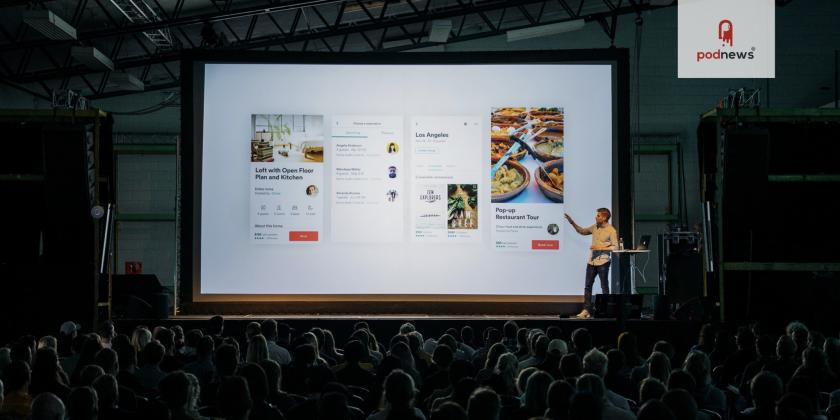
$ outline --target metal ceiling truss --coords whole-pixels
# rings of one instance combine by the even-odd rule
[[[180,83],[177,63],[185,52],[205,49],[224,50],[314,51],[343,52],[403,51],[443,45],[427,40],[433,20],[451,20],[452,28],[448,42],[459,42],[503,34],[510,30],[580,19],[599,24],[612,46],[619,16],[663,7],[650,5],[648,0],[411,0],[284,1],[267,0],[241,8],[233,8],[233,0],[209,0],[210,7],[197,11],[184,12],[185,0],[175,0],[167,10],[158,0],[78,0],[69,21],[78,31],[76,41],[55,41],[38,36],[20,21],[14,29],[0,23],[0,81],[39,97],[50,97],[53,89],[82,88],[90,99],[131,94],[109,83],[111,72],[88,68],[73,61],[70,51],[72,45],[93,46],[108,54],[116,71],[129,73],[144,82],[146,91],[177,87]],[[0,5],[31,9],[47,8],[49,1],[26,2],[14,1]],[[86,10],[88,15],[101,16],[92,28],[78,28]]]

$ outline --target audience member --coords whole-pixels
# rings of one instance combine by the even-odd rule
[[[741,373],[740,383],[738,385],[740,395],[749,403],[750,384],[752,380],[759,372],[763,370],[765,366],[776,360],[775,355],[776,340],[768,334],[763,334],[758,336],[755,343],[756,357],[753,361],[749,362]]]
[[[553,420],[567,420],[568,418],[571,399],[575,392],[575,388],[570,384],[563,380],[556,380],[551,383],[548,390],[546,403],[548,408],[543,416]]]
[[[143,387],[143,393],[147,396],[153,396],[157,394],[158,384],[166,374],[160,367],[166,351],[163,345],[155,340],[146,345],[143,351],[144,364],[136,371],[135,375]]]
[[[127,410],[121,409],[119,404],[120,398],[118,383],[115,377],[109,373],[99,377],[93,382],[92,387],[96,393],[98,401],[98,420],[114,420],[131,419],[136,418],[135,414]]]
[[[673,389],[665,393],[662,398],[662,402],[667,406],[669,410],[677,419],[681,420],[685,419],[690,420],[694,419],[701,420],[698,416],[698,409],[697,404],[691,394],[686,389]],[[703,419],[707,419],[708,418],[702,415]]]
[[[570,401],[569,412],[569,420],[610,420],[602,414],[603,402],[597,397],[590,392],[576,392],[572,397]]]
[[[592,349],[592,337],[590,333],[587,329],[583,328],[579,328],[574,330],[571,336],[571,340],[573,349],[575,354],[581,359]]]
[[[722,416],[726,416],[726,398],[723,392],[711,384],[711,374],[710,359],[705,353],[698,351],[692,351],[686,358],[683,367],[695,380],[695,389],[691,392],[695,399],[699,408],[702,409],[712,410]]]
[[[67,420],[85,420],[96,419],[98,415],[98,399],[96,391],[89,386],[80,386],[73,389],[68,397],[67,412]]]
[[[79,386],[92,386],[93,382],[97,379],[105,374],[104,370],[100,366],[96,365],[88,365],[81,368],[81,372],[79,376]]]
[[[249,339],[245,358],[246,363],[258,363],[261,361],[269,358],[267,339],[261,334],[256,334]]]
[[[315,325],[294,333],[290,325],[272,320],[248,323],[244,333],[225,333],[223,317],[212,320],[206,332],[191,328],[185,335],[179,325],[134,325],[132,337],[114,334],[114,324],[104,323],[96,333],[81,334],[77,324],[69,322],[61,327],[58,338],[25,334],[0,349],[0,420],[45,419],[202,419],[206,418],[315,420],[450,419],[513,420],[548,419],[737,420],[840,419],[840,382],[835,372],[840,368],[840,339],[828,337],[797,322],[789,324],[785,335],[776,340],[768,326],[739,327],[734,338],[725,330],[733,326],[703,325],[698,343],[677,369],[671,369],[674,353],[686,354],[663,339],[655,343],[647,360],[640,358],[637,335],[625,331],[614,341],[598,330],[597,343],[587,328],[573,330],[568,346],[559,327],[520,326],[510,320],[500,329],[489,325],[482,330],[480,348],[474,341],[472,325],[425,333],[440,338],[425,340],[415,324],[406,323],[381,347],[367,321],[358,322],[343,348],[338,348],[331,331]],[[740,394],[723,392],[729,383],[739,386]]]
[[[782,396],[783,388],[782,381],[778,376],[771,372],[761,372],[752,379],[750,389],[750,393],[752,398],[753,406],[742,411],[736,418],[739,420],[773,420],[775,417],[775,409],[776,401]]]
[[[54,394],[49,392],[45,392],[40,394],[32,400],[31,409],[31,420],[64,420],[66,411],[65,406],[61,399]]]
[[[369,416],[367,420],[406,419],[426,419],[421,411],[413,406],[413,402],[415,394],[415,389],[413,380],[409,374],[399,369],[391,372],[386,378],[384,384],[383,405],[379,411]]]
[[[592,374],[598,376],[602,382],[607,372],[607,367],[608,360],[605,354],[597,349],[592,349],[583,357],[583,370],[584,374]],[[611,405],[618,408],[629,412],[630,408],[626,398],[611,390],[604,388],[604,396]]]
[[[698,338],[698,343],[690,349],[693,351],[699,351],[704,353],[708,355],[713,351],[714,347],[714,339],[716,334],[716,330],[714,326],[710,323],[706,323],[701,327]]]
[[[202,336],[198,341],[195,350],[195,357],[193,361],[184,365],[183,370],[188,373],[193,374],[198,380],[202,387],[206,387],[213,379],[215,372],[215,366],[213,362],[214,346],[214,342],[211,336]]]
[[[46,348],[50,348],[57,352],[58,352],[58,342],[56,338],[52,336],[42,336],[38,341],[37,349]]]
[[[501,400],[496,392],[489,388],[478,388],[470,397],[468,403],[467,412],[469,420],[500,420],[501,406]]]
[[[272,405],[280,410],[284,414],[289,413],[293,407],[306,400],[303,396],[287,393],[282,390],[282,373],[281,366],[276,362],[269,359],[259,363],[266,375],[267,387],[267,395],[266,400]]]
[[[176,349],[176,344],[175,333],[170,328],[160,328],[154,338],[164,347],[164,354],[159,366],[162,371],[167,373],[181,369],[182,364],[177,356]]]
[[[665,384],[658,379],[653,377],[648,377],[643,380],[640,386],[639,391],[638,403],[641,405],[648,401],[661,399],[667,390]]]
[[[429,420],[468,420],[467,413],[465,409],[461,405],[451,402],[447,402],[442,404],[436,409],[432,411]]]
[[[221,336],[224,334],[224,319],[221,315],[217,315],[212,317],[208,321],[208,327],[206,332],[208,336],[209,335],[214,336],[214,335]]]
[[[226,376],[221,382],[218,387],[217,402],[218,400],[218,410],[222,417],[228,420],[247,420],[253,406],[247,382],[244,378],[237,376]]]
[[[797,321],[792,321],[785,327],[786,336],[790,337],[794,342],[796,346],[796,353],[794,356],[796,360],[800,360],[802,352],[807,348],[809,332],[808,328],[804,323]]]
[[[513,412],[509,419],[521,419],[526,420],[535,417],[540,417],[545,413],[548,408],[547,401],[548,390],[554,379],[548,373],[541,371],[537,371],[528,378],[524,393],[522,395],[522,405],[519,410]]]
[[[821,348],[817,347],[808,347],[802,352],[801,365],[794,371],[793,377],[800,376],[808,377],[815,382],[816,386],[820,392],[830,393],[838,388],[838,382],[837,378],[828,366],[826,357]]]
[[[767,363],[764,367],[764,370],[770,371],[778,375],[786,385],[795,372],[799,365],[797,355],[802,353],[798,351],[797,344],[790,335],[780,336],[776,344],[776,359]]]
[[[5,387],[4,399],[0,411],[0,415],[5,415],[12,418],[25,418],[30,414],[32,398],[29,393],[29,389],[31,378],[31,372],[29,366],[25,361],[19,360],[13,360],[4,371],[3,383]]]
[[[604,419],[615,420],[632,420],[636,418],[628,408],[619,407],[610,401],[607,395],[608,390],[605,388],[603,380],[600,376],[590,373],[584,373],[577,381],[576,386],[577,392],[584,392],[593,395],[600,406],[600,411]],[[592,351],[598,351],[593,349]]]
[[[677,420],[677,419],[664,402],[658,399],[653,399],[643,403],[637,414],[637,420]]]
[[[63,371],[59,363],[57,354],[53,348],[49,347],[45,347],[37,350],[35,359],[31,373],[31,383],[29,387],[29,394],[34,397],[44,392],[52,393],[61,399],[66,400],[70,392],[67,376]]]
[[[252,405],[252,410],[250,416],[251,419],[257,419],[274,420],[283,418],[282,413],[276,408],[269,403],[268,398],[269,395],[267,377],[265,372],[259,364],[249,362],[241,366],[238,371],[238,375],[244,377],[248,383]]]
[[[560,366],[560,370],[564,380],[568,381],[570,384],[574,384],[576,378],[583,374],[582,359],[575,353],[565,355],[561,359]]]
[[[625,331],[618,336],[617,349],[623,353],[625,357],[625,363],[628,369],[628,370],[642,365],[645,362],[639,354],[638,345],[638,341],[636,335],[630,332]]]

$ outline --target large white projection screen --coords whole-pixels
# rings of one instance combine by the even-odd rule
[[[449,296],[565,297],[577,302],[582,294],[591,237],[578,235],[562,217],[569,212],[582,227],[594,224],[595,208],[615,206],[615,65],[607,63],[573,64],[318,64],[205,63],[203,69],[203,115],[196,171],[201,187],[195,194],[199,222],[195,224],[198,289],[193,291],[196,302],[223,297],[364,295]],[[521,147],[491,176],[491,166],[513,143],[509,135],[519,136],[533,153]]]

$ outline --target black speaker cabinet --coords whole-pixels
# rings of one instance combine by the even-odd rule
[[[701,254],[697,252],[683,252],[668,256],[666,289],[665,293],[669,298],[670,304],[680,304],[703,296],[702,272],[703,274],[702,258]]]
[[[667,295],[654,295],[654,320],[667,320],[671,319],[671,313],[669,299]]]
[[[159,281],[156,275],[113,275],[112,280],[113,317],[117,318],[138,319],[167,319],[170,302],[170,298]]]
[[[640,318],[643,304],[643,295],[611,294],[598,294],[595,299],[594,314],[595,318],[609,318],[636,319]]]

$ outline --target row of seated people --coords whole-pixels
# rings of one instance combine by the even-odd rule
[[[683,360],[674,360],[675,349],[666,341],[657,341],[645,358],[640,353],[635,335],[625,331],[613,342],[595,346],[589,331],[582,327],[565,336],[559,327],[521,329],[513,321],[483,330],[481,344],[474,343],[472,328],[449,329],[436,339],[427,339],[410,323],[403,324],[383,346],[365,321],[359,323],[340,349],[330,331],[317,327],[293,336],[290,326],[271,320],[249,323],[243,337],[226,336],[222,317],[213,317],[205,330],[138,326],[129,335],[115,334],[113,323],[105,323],[97,333],[82,333],[79,325],[68,321],[61,326],[58,337],[21,337],[0,350],[0,419],[208,419],[487,419],[491,420],[560,419],[840,419],[840,398],[834,361],[839,340],[809,330],[800,323],[792,323],[778,339],[760,325],[739,328],[735,336],[711,325],[703,326],[698,343]]]

